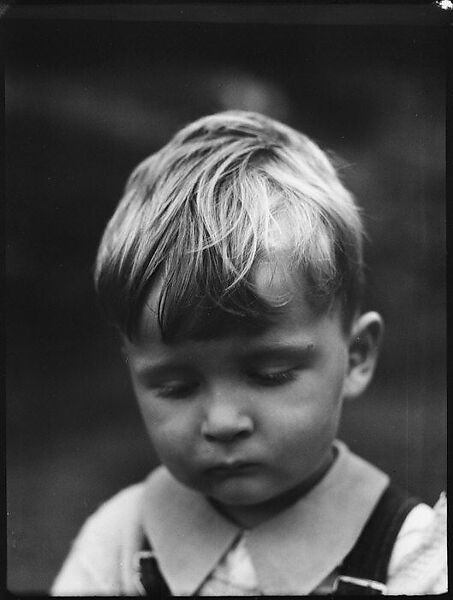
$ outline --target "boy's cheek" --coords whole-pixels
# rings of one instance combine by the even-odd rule
[[[135,388],[136,396],[140,411],[147,427],[152,429],[154,426],[163,427],[167,427],[178,418],[178,414],[182,411],[178,411],[178,406],[174,403],[160,399],[150,392],[141,390],[137,385]]]
[[[143,414],[148,434],[152,443],[162,460],[179,460],[191,451],[194,443],[194,430],[177,417],[168,415],[156,414],[156,411],[146,411]]]
[[[165,465],[172,471],[178,471],[178,468],[185,457],[187,458],[187,453],[181,451],[181,447],[184,445],[179,436],[170,431],[160,429],[154,425],[146,425],[151,443],[161,462]]]
[[[193,448],[188,444],[186,439],[174,435],[170,432],[154,432],[150,433],[150,438],[155,451],[161,462],[173,475],[178,480],[182,483],[194,488],[199,488],[201,484],[200,479],[201,473],[194,455]]]

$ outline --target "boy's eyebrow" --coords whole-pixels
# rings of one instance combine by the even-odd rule
[[[176,372],[182,372],[190,370],[190,365],[177,361],[165,361],[153,363],[150,363],[146,361],[137,360],[133,366],[133,369],[137,375],[145,377],[157,377],[155,378],[164,377],[173,374]]]
[[[263,346],[250,349],[241,353],[242,357],[247,360],[259,360],[277,358],[297,359],[306,358],[313,354],[315,350],[315,345],[313,342],[301,343],[274,342],[274,343],[263,344]]]

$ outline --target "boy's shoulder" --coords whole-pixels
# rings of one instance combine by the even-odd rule
[[[448,587],[447,568],[447,500],[446,495],[443,491],[433,508],[424,503],[417,505],[409,514],[405,520],[399,532],[392,554],[388,572],[388,592],[393,595],[438,594],[446,592]]]
[[[101,505],[85,522],[73,543],[69,554],[52,588],[52,594],[59,596],[71,595],[100,594],[118,595],[126,592],[128,587],[130,593],[137,593],[136,587],[130,576],[130,558],[141,546],[143,536],[140,515],[145,482],[141,482],[123,489]]]
[[[141,535],[141,526],[145,492],[156,494],[159,498],[171,494],[172,479],[165,467],[157,466],[144,480],[124,488],[102,503],[98,507],[86,520],[73,544],[73,547],[83,543],[95,548],[99,545],[109,544],[111,549],[117,547],[126,539],[134,536],[136,531],[136,537]]]
[[[136,521],[138,506],[139,508],[145,486],[145,482],[143,481],[138,483],[131,485],[121,490],[100,505],[94,513],[88,518],[81,531],[86,532],[94,536],[104,530],[107,536],[111,536],[115,535],[115,527],[119,533],[129,525],[131,521]]]
[[[79,536],[83,534],[94,540],[100,535],[105,538],[112,538],[121,536],[129,532],[132,526],[140,527],[142,507],[146,490],[153,490],[154,493],[166,495],[171,492],[172,478],[165,467],[159,466],[153,470],[141,481],[122,489],[107,500],[101,503],[98,507],[87,519],[80,531]]]

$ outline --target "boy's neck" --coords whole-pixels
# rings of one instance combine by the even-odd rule
[[[262,503],[253,505],[237,506],[226,506],[213,499],[210,499],[211,504],[223,515],[228,519],[244,529],[251,529],[270,519],[286,509],[300,499],[312,489],[325,475],[332,465],[335,460],[337,453],[336,449],[333,447],[328,457],[321,467],[306,480],[280,495]]]

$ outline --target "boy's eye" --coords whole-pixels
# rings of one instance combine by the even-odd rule
[[[255,372],[250,375],[252,379],[261,385],[270,386],[276,386],[291,382],[295,380],[297,376],[296,370],[292,368],[291,369],[281,370],[275,370],[259,371]]]
[[[156,393],[159,397],[166,398],[172,398],[179,399],[185,398],[189,396],[194,393],[198,386],[198,384],[194,382],[184,383],[186,382],[178,382],[176,381],[174,382],[163,383],[155,386]]]

